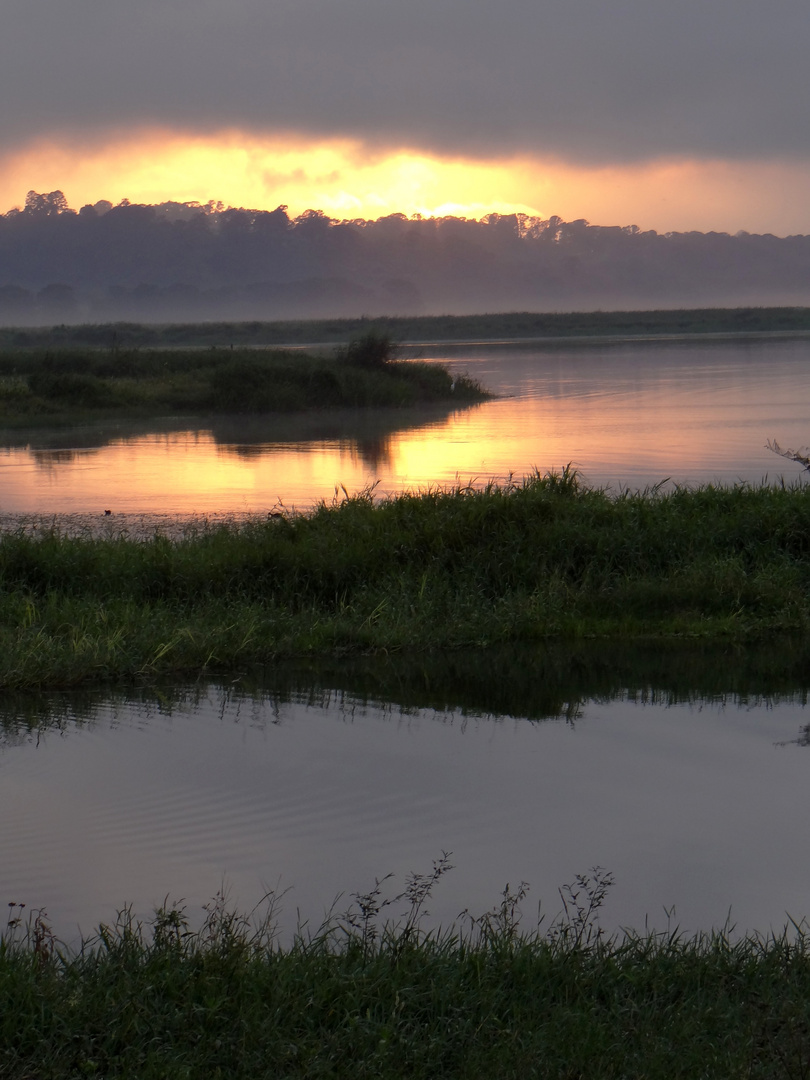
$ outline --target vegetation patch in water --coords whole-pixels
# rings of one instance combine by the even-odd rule
[[[485,400],[489,396],[477,382],[463,375],[455,376],[439,365],[398,360],[391,340],[383,334],[369,333],[352,341],[337,354],[322,355],[290,350],[226,349],[59,349],[0,352],[0,427],[84,420],[100,415],[154,416],[183,413],[198,415],[245,413],[288,413],[312,409],[401,407],[431,403],[458,404]]]
[[[561,889],[562,914],[525,930],[520,919],[527,886],[506,887],[494,909],[442,930],[425,930],[423,916],[433,888],[451,866],[445,854],[427,875],[411,874],[402,893],[391,898],[384,878],[316,930],[304,928],[285,946],[275,936],[272,895],[263,917],[241,916],[219,896],[207,908],[203,926],[196,930],[182,906],[166,906],[145,926],[127,909],[77,950],[69,951],[54,939],[43,911],[27,919],[19,904],[11,904],[8,925],[0,940],[0,1076],[61,1080],[66,1077],[226,1077],[230,1080],[288,1077],[333,1077],[489,1080],[493,1077],[591,1077],[704,1078],[804,1076],[810,1056],[810,939],[804,922],[767,937],[736,937],[730,927],[689,938],[676,931],[605,936],[598,917],[613,878],[598,867]]]
[[[281,657],[415,649],[479,647],[520,640],[686,636],[744,641],[781,633],[805,635],[810,625],[810,489],[806,487],[712,487],[614,494],[581,486],[573,470],[561,474],[530,477],[519,483],[431,490],[376,500],[373,490],[341,497],[306,514],[284,514],[242,526],[214,528],[181,539],[69,538],[54,530],[35,536],[9,532],[0,538],[0,682],[3,687],[57,686],[183,671],[233,671]]]

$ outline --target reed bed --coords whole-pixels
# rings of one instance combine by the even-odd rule
[[[500,485],[441,487],[377,500],[372,489],[352,496],[344,492],[306,514],[285,514],[250,524],[216,527],[179,540],[70,537],[53,530],[34,537],[21,532],[0,536],[0,687],[68,686],[83,682],[176,672],[231,671],[283,657],[413,649],[482,647],[517,640],[663,637],[721,638],[744,641],[780,633],[805,635],[810,625],[810,490],[807,486],[717,487],[613,493],[587,488],[571,470]]]
[[[402,894],[386,899],[384,879],[314,931],[302,927],[290,943],[280,943],[273,925],[274,896],[259,915],[240,916],[219,896],[208,905],[201,927],[193,927],[183,906],[165,906],[145,925],[128,910],[72,952],[53,939],[44,911],[29,916],[15,903],[0,944],[0,1075],[18,1080],[56,1080],[85,1076],[157,1078],[203,1077],[252,1080],[301,1077],[436,1080],[621,1078],[801,1078],[810,1068],[810,939],[803,923],[769,936],[737,936],[730,927],[688,938],[677,931],[606,936],[599,927],[599,912],[612,878],[598,867],[561,889],[563,910],[546,929],[542,920],[525,930],[520,920],[527,887],[507,888],[492,910],[444,929],[424,929],[425,906],[437,881],[451,867],[445,854],[427,875],[411,875]]]

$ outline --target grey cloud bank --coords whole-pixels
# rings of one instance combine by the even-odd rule
[[[495,156],[515,154],[554,155],[574,162],[619,163],[671,155],[704,158],[798,159],[810,156],[807,47],[810,36],[810,4],[796,0],[681,0],[503,0],[499,4],[460,0],[295,0],[140,0],[6,0],[0,44],[0,91],[6,104],[0,117],[0,148],[8,150],[39,136],[102,133],[153,124],[202,133],[227,128],[359,139],[378,146],[408,146],[441,153]]]

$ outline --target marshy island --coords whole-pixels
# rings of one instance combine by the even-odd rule
[[[390,409],[417,405],[458,404],[487,400],[488,393],[470,377],[452,375],[445,367],[398,359],[391,339],[386,334],[371,332],[352,339],[336,351],[241,347],[177,348],[99,347],[15,348],[0,350],[0,428],[77,423],[97,418],[279,413],[334,409]]]

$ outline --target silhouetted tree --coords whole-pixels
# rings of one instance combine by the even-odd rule
[[[27,215],[35,217],[49,217],[58,215],[69,210],[67,200],[61,189],[45,194],[40,194],[33,190],[29,190],[26,197],[24,211]]]

